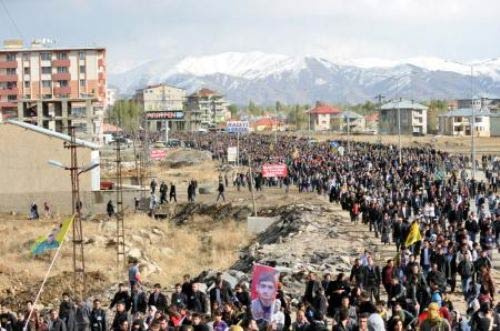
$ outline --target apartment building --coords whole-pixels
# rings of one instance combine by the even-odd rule
[[[474,114],[474,135],[480,137],[488,137],[492,136],[491,127],[492,114],[486,106],[479,109],[463,108],[453,110],[439,116],[439,132],[444,135],[461,136],[471,136],[472,118]],[[470,98],[468,103],[470,106]],[[495,117],[495,122],[497,117]]]
[[[423,135],[427,134],[427,115],[428,107],[421,104],[417,103],[412,100],[397,99],[382,105],[380,115],[380,129],[381,133],[392,134],[398,134],[398,113],[400,114],[399,118],[400,122],[401,134],[408,135]]]
[[[81,47],[75,48],[55,47],[42,41],[34,41],[30,47],[25,47],[22,41],[16,40],[4,41],[4,46],[0,51],[0,111],[3,119],[12,118],[59,132],[68,133],[71,126],[75,127],[77,135],[82,138],[97,142],[102,142],[102,122],[106,105],[106,52],[104,48],[94,47]]]
[[[182,131],[186,129],[184,107],[184,103],[186,99],[186,90],[165,84],[150,85],[143,89],[137,90],[134,99],[141,106],[144,111],[147,122],[151,131],[159,131],[164,130],[167,124],[170,132],[178,131]]]
[[[228,109],[228,104],[223,95],[220,94],[207,88],[203,88],[187,97],[186,108],[186,113],[188,117],[189,129],[191,131],[195,131],[201,128],[205,129],[214,128],[220,123],[227,121],[231,118],[231,114]]]

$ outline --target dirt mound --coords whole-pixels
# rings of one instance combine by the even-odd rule
[[[181,168],[181,167],[197,165],[212,159],[212,154],[207,151],[191,150],[187,150],[181,149],[168,153],[166,159],[161,163],[163,166],[167,166],[171,168]]]
[[[227,220],[244,221],[251,213],[251,209],[245,206],[234,206],[230,203],[220,205],[216,204],[188,203],[182,204],[163,204],[156,214],[163,214],[172,222],[178,225],[186,224],[193,220],[193,218],[201,216],[207,217],[216,222]]]
[[[28,300],[33,300],[36,296],[42,282],[32,283],[26,283],[20,278],[12,281],[13,287],[3,290],[0,294],[0,303],[14,308],[20,309],[24,307],[24,303]],[[40,297],[39,303],[46,307],[54,304],[61,297],[63,292],[69,292],[74,293],[73,286],[73,273],[65,271],[57,275],[50,277],[45,284],[44,289]],[[86,298],[97,293],[103,293],[109,283],[107,277],[102,273],[98,271],[86,273],[86,290],[84,297]]]

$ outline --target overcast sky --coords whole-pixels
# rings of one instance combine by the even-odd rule
[[[111,70],[116,71],[153,59],[164,58],[178,59],[185,56],[211,54],[227,51],[258,51],[291,55],[317,55],[329,58],[355,58],[370,57],[396,59],[420,56],[433,56],[462,61],[490,58],[500,56],[500,18],[500,0],[210,0],[0,0],[4,2],[25,40],[44,37],[53,39],[62,46],[90,45],[95,44],[108,48],[108,63]],[[0,5],[0,39],[17,38],[19,34],[8,18],[4,9]]]

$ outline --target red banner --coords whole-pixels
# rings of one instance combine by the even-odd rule
[[[150,151],[150,158],[153,160],[161,160],[165,159],[166,155],[167,154],[165,150],[159,149],[154,149]]]
[[[262,175],[267,178],[270,177],[286,177],[288,174],[287,168],[286,164],[281,163],[279,164],[264,164],[262,167]]]

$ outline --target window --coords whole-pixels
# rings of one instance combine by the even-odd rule
[[[85,73],[85,66],[83,65],[82,64],[79,68],[80,73],[83,74]]]
[[[25,81],[24,84],[25,89],[26,88],[30,88],[30,81]]]
[[[83,79],[81,79],[80,82],[80,87],[85,87],[86,83],[87,82]]]
[[[58,81],[60,87],[67,87],[68,85],[68,81],[66,80],[60,80],[62,81]]]
[[[51,53],[45,52],[44,52],[40,54],[41,60],[44,61],[50,61],[51,59]]]
[[[79,59],[81,60],[85,60],[85,53],[84,51],[80,51],[79,54]]]
[[[8,95],[8,101],[17,101],[17,95]]]
[[[41,70],[42,74],[51,74],[52,72],[52,68],[50,67],[42,67]]]
[[[16,75],[16,69],[14,68],[7,68],[6,70],[6,74],[9,75]]]
[[[50,94],[45,94],[41,97],[44,99],[51,99],[52,97],[52,95]]]
[[[31,95],[29,94],[25,94],[24,97],[24,99],[31,99]]]
[[[64,60],[68,58],[67,53],[57,53],[57,59],[60,60]]]
[[[29,61],[30,59],[30,54],[28,53],[23,53],[23,60],[25,61]]]
[[[15,61],[16,57],[15,54],[8,53],[7,55],[6,53],[6,61]]]
[[[30,73],[30,68],[28,67],[24,67],[24,74],[29,75]]]
[[[49,80],[42,80],[42,87],[46,88],[50,88],[52,86],[52,82]]]
[[[66,73],[68,72],[68,68],[66,67],[57,67],[57,73]]]

